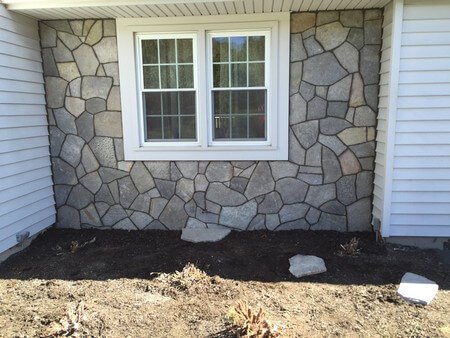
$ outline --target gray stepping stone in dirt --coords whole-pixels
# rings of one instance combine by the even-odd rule
[[[217,242],[221,240],[227,236],[231,231],[230,229],[207,229],[201,228],[203,229],[193,228],[183,228],[181,238],[182,240],[194,243],[207,242]]]
[[[431,302],[437,293],[439,286],[435,282],[428,279],[422,276],[413,273],[407,272],[402,278],[401,282],[397,291],[400,296],[407,301],[414,304],[427,305]]]
[[[299,278],[305,276],[317,274],[322,273],[327,271],[324,260],[320,257],[308,255],[303,255],[297,254],[299,255],[294,256],[289,259],[290,266],[289,270],[295,277]]]

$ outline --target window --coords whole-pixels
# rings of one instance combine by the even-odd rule
[[[125,155],[125,160],[286,160],[288,151],[289,13],[276,14],[244,15],[226,16],[226,22],[221,23],[222,17],[135,19],[118,19],[117,24]]]

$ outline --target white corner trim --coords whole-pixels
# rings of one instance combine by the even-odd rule
[[[393,25],[392,32],[391,55],[391,65],[389,83],[389,95],[387,121],[386,154],[386,161],[384,189],[383,214],[381,228],[381,235],[384,237],[390,237],[390,226],[393,180],[395,141],[396,128],[399,79],[400,66],[401,46],[403,20],[404,0],[393,0]]]

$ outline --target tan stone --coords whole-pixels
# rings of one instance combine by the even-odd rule
[[[65,106],[68,111],[73,115],[76,117],[80,116],[84,111],[85,109],[85,101],[81,99],[74,97],[66,97],[65,102]]]
[[[376,131],[375,127],[368,127],[367,130],[367,141],[371,141],[375,140]]]
[[[359,162],[351,150],[347,150],[339,156],[339,160],[342,168],[342,171],[343,175],[347,175],[354,174],[358,173],[361,169],[360,163]]]
[[[364,90],[364,86],[361,75],[358,73],[353,74],[353,79],[351,89],[349,106],[352,107],[358,107],[364,105],[365,105]]]
[[[316,14],[314,13],[295,13],[291,15],[291,33],[300,33],[305,31],[310,28],[315,26],[316,20]]]
[[[339,139],[345,144],[348,145],[352,145],[366,142],[366,128],[362,127],[356,127],[354,128],[349,128],[344,130],[338,134]]]
[[[57,67],[60,75],[62,78],[69,82],[76,78],[78,78],[80,75],[77,65],[75,62],[65,62],[63,63],[57,63]]]

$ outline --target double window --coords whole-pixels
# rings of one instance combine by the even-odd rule
[[[246,15],[232,18],[234,22],[184,24],[184,29],[177,25],[150,25],[142,27],[125,18],[118,21],[119,68],[120,66],[125,158],[132,160],[196,160],[287,159],[288,73],[288,49],[283,56],[280,49],[289,47],[289,16],[286,22],[279,20],[285,16],[277,14],[274,21],[246,22],[251,16]],[[279,41],[283,35],[288,41]],[[196,21],[209,21],[198,17]],[[156,23],[165,19],[156,19]],[[187,21],[194,18],[183,18]]]

